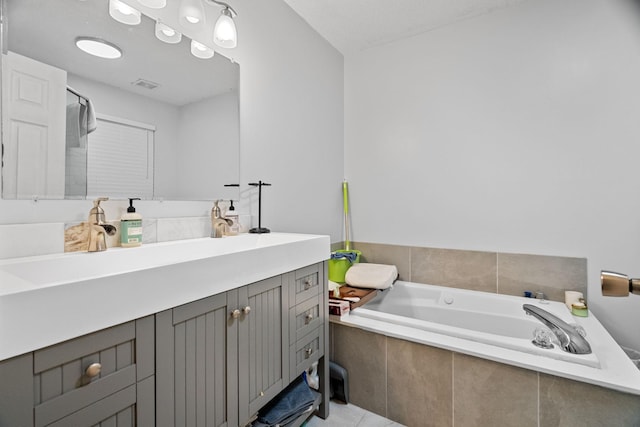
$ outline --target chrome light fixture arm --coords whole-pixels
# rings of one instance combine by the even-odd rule
[[[232,13],[234,17],[238,15],[236,11],[228,4],[227,3],[215,0],[207,0],[205,1],[209,4],[214,4],[220,6],[221,6],[226,10],[228,10]]]

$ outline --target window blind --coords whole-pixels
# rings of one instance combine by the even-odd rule
[[[125,120],[119,121],[115,118],[98,118],[98,125],[96,130],[89,134],[87,165],[87,195],[91,197],[98,197],[108,193],[113,198],[139,197],[149,199],[153,197],[153,171],[154,131],[143,125],[138,126]]]

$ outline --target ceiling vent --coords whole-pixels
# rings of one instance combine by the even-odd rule
[[[144,88],[150,90],[154,89],[160,86],[159,84],[151,81],[142,79],[135,80],[137,81],[132,82],[132,85]]]

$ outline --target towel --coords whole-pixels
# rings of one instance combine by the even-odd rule
[[[86,145],[87,125],[87,107],[79,103],[74,103],[67,105],[66,112],[66,148],[79,147],[83,147]]]
[[[258,419],[258,423],[254,423],[255,426],[269,426],[284,425],[306,412],[312,407],[315,397],[306,382],[302,378],[290,386],[284,391],[267,407],[260,411]]]
[[[86,134],[90,133],[96,130],[97,128],[97,123],[95,110],[92,102],[88,99],[86,99],[87,121],[86,120],[87,125],[87,129]]]
[[[391,286],[398,276],[397,266],[393,265],[389,265],[368,263],[356,263],[347,270],[345,277],[345,282],[349,285],[355,287],[373,289],[385,289]]]
[[[331,259],[340,259],[345,258],[352,263],[357,259],[357,255],[359,255],[355,252],[350,252],[346,251],[348,252],[332,252],[330,258]]]

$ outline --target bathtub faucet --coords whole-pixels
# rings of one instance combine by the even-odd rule
[[[527,314],[533,316],[552,330],[558,339],[562,350],[574,354],[591,354],[591,348],[586,339],[576,331],[573,327],[549,312],[531,304],[524,304],[523,309]]]

